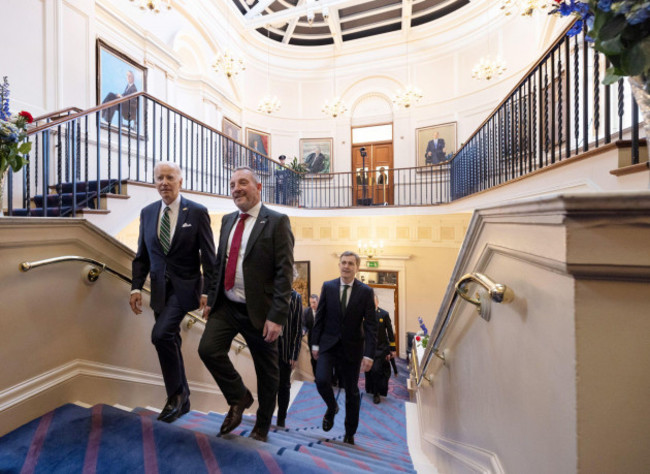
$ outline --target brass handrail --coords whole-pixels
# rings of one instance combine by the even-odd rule
[[[469,273],[462,276],[455,285],[453,295],[444,312],[444,319],[441,320],[441,324],[437,325],[437,331],[435,335],[431,335],[423,358],[423,362],[419,376],[416,376],[418,387],[423,379],[432,380],[426,375],[429,364],[434,356],[445,361],[445,356],[444,351],[440,351],[440,346],[448,328],[453,320],[455,307],[460,298],[476,306],[477,310],[481,317],[487,321],[490,321],[489,306],[489,301],[493,301],[499,303],[508,303],[514,300],[514,294],[512,290],[505,285],[493,282],[490,278],[483,274],[479,273]],[[471,283],[476,283],[485,289],[489,298],[487,301],[483,301],[478,293],[475,299],[469,296],[468,288],[465,286]]]
[[[89,257],[73,256],[62,256],[31,262],[21,262],[18,269],[22,272],[26,272],[32,269],[57,263],[72,261],[84,262],[96,266],[89,269],[86,277],[89,282],[95,282],[104,271],[124,282],[131,285],[132,279],[125,275],[111,268],[105,264]],[[199,323],[205,325],[206,322],[198,312],[195,310],[185,314],[190,318],[186,326],[189,330],[195,323]],[[234,342],[238,344],[236,351],[237,354],[248,346],[245,342],[235,337]],[[151,293],[149,288],[143,286],[142,291],[149,294]]]

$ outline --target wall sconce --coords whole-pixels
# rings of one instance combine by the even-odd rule
[[[384,248],[384,242],[380,240],[379,242],[375,242],[371,240],[367,242],[362,241],[364,240],[358,240],[358,252],[360,256],[365,257],[369,259],[376,257],[383,254]]]

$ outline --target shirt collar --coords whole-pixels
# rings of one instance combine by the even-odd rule
[[[348,285],[348,286],[352,287],[354,283],[354,279],[349,283],[345,283],[342,278],[339,278],[340,282],[340,286]]]
[[[181,199],[181,195],[179,192],[179,194],[175,200],[170,204],[169,205],[170,209],[174,214],[178,214],[178,213],[180,206]],[[165,202],[161,200],[161,212],[163,211],[166,206]]]
[[[260,200],[256,205],[249,209],[246,213],[247,214],[255,220],[259,214],[261,209],[262,203]],[[243,212],[239,211],[239,215],[243,214],[241,213]]]

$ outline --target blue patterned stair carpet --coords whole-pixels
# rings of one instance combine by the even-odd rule
[[[375,406],[368,395],[363,396],[361,407],[361,421],[354,446],[343,444],[344,392],[340,394],[340,411],[335,420],[335,427],[327,434],[319,427],[325,408],[313,383],[304,383],[291,407],[284,429],[272,427],[267,443],[258,442],[247,437],[254,425],[254,417],[246,416],[239,427],[228,435],[216,436],[225,415],[192,411],[171,424],[156,421],[157,414],[143,408],[128,412],[105,405],[97,405],[89,409],[73,405],[65,405],[35,420],[0,438],[0,473],[113,473],[117,472],[168,473],[309,473],[332,472],[348,473],[369,472],[377,473],[414,472],[406,441],[404,401],[388,398]]]

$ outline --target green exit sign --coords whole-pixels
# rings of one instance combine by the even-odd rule
[[[378,268],[379,266],[379,262],[377,261],[373,261],[369,260],[368,262],[367,260],[367,267],[370,268]]]

